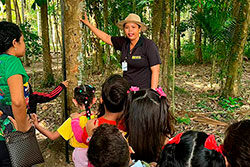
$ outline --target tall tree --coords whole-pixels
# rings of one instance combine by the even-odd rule
[[[5,1],[6,9],[7,21],[10,22],[12,22],[12,18],[11,5],[11,0],[7,0]]]
[[[77,109],[73,107],[72,103],[73,93],[73,88],[77,86],[78,82],[78,78],[77,78],[79,74],[78,65],[79,65],[78,60],[78,56],[80,55],[81,47],[81,40],[80,42],[81,36],[81,30],[79,24],[79,19],[78,17],[82,15],[78,4],[83,0],[62,0],[64,1],[63,6],[64,4],[64,16],[63,14],[64,22],[64,35],[65,33],[64,41],[66,60],[66,75],[68,80],[70,80],[71,89],[68,89],[68,94],[67,98],[68,104],[67,109],[68,107],[69,112],[75,112],[78,110]]]
[[[179,6],[176,7],[177,17],[176,23],[177,33],[177,58],[180,59],[181,55],[181,46],[180,33],[181,35],[180,28],[180,15],[181,11]]]
[[[54,78],[52,70],[52,60],[50,52],[49,34],[48,19],[48,11],[47,0],[43,0],[43,2],[40,7],[41,13],[41,20],[42,36],[43,54],[43,85],[45,86],[49,86],[53,84],[54,84]]]
[[[15,9],[16,18],[16,22],[19,26],[21,23],[21,18],[18,4],[17,0],[13,0],[13,2]]]
[[[250,0],[234,0],[234,9],[233,14],[235,18],[236,22],[236,26],[232,41],[232,44],[231,51],[228,56],[230,56],[229,64],[226,82],[223,93],[226,96],[238,96],[240,92],[239,90],[241,78],[243,57],[244,47],[248,36],[250,19]]]
[[[196,58],[200,64],[201,63],[203,62],[202,55],[202,47],[201,49],[202,43],[201,41],[202,35],[201,27],[200,22],[198,18],[196,22],[195,33],[196,31],[195,36],[195,54]],[[197,18],[201,17],[199,16],[202,15],[202,5],[201,0],[199,0],[199,5],[197,7]]]
[[[153,14],[152,23],[152,38],[153,40],[156,44],[157,45],[159,44],[160,32],[162,21],[162,12],[163,4],[163,0],[155,0],[153,5],[153,9],[152,16]]]
[[[160,46],[160,51],[162,47],[162,52],[160,52],[161,57],[162,63],[161,67],[162,83],[164,86],[165,87],[169,88],[171,83],[171,61],[170,51],[171,33],[171,0],[166,0],[163,4],[164,13],[163,18],[165,21],[162,25],[164,33],[161,33],[161,39],[162,37],[164,38],[159,41],[163,43]]]

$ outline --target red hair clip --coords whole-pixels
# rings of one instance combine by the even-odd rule
[[[204,146],[206,148],[210,150],[215,150],[220,153],[223,154],[222,151],[223,146],[221,145],[222,146],[218,146],[216,142],[215,137],[214,135],[209,135],[209,136],[206,140]]]
[[[181,135],[182,137],[183,133],[180,133],[178,134],[174,137],[169,140],[167,144],[171,144],[176,143],[174,144],[179,144],[179,143],[181,139]]]

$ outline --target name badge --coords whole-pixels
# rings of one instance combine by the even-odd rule
[[[128,62],[124,61],[122,63],[122,71],[127,71],[127,63]]]
[[[132,56],[132,59],[136,60],[140,60],[141,58],[141,56]]]

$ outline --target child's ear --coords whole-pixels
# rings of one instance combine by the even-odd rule
[[[78,107],[78,103],[77,103],[76,99],[73,98],[72,101],[76,107]]]
[[[129,145],[129,150],[130,154],[134,154],[135,153],[132,147],[130,146]]]

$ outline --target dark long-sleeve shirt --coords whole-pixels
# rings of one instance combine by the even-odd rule
[[[66,88],[64,84],[60,83],[54,90],[49,93],[33,92],[31,88],[31,84],[30,87],[30,92],[28,108],[28,113],[36,113],[37,105],[37,103],[45,103],[50,101],[56,98],[64,89],[65,88]]]

